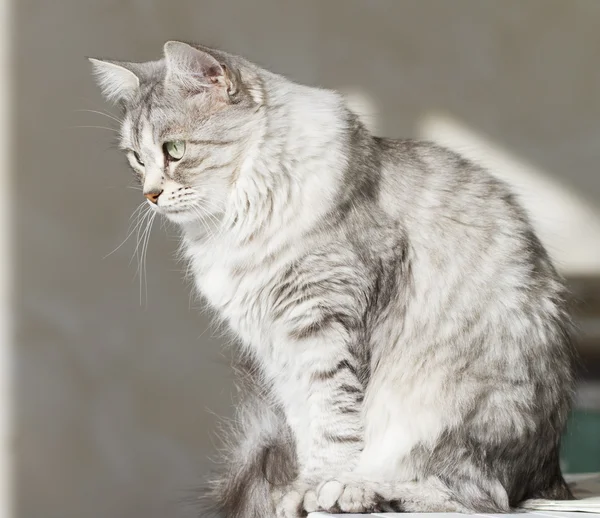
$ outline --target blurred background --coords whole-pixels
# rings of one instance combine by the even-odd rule
[[[14,0],[12,8],[13,124],[15,275],[13,281],[17,307],[14,388],[17,516],[25,518],[194,517],[193,491],[209,469],[218,415],[230,416],[233,387],[222,340],[210,327],[183,280],[183,266],[175,261],[176,234],[156,223],[149,239],[145,280],[136,276],[135,235],[105,259],[127,236],[131,214],[142,200],[139,191],[133,190],[124,158],[111,144],[116,124],[108,116],[79,110],[110,111],[93,83],[85,55],[139,61],[159,58],[165,40],[180,39],[220,47],[301,82],[342,90],[369,126],[380,135],[435,139],[491,166],[496,174],[512,183],[535,220],[537,228],[576,295],[582,364],[576,411],[565,440],[564,465],[568,472],[600,471],[600,66],[600,0],[369,0],[237,1],[215,0]]]

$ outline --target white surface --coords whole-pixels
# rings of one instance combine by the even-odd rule
[[[530,511],[532,512],[504,514],[479,514],[465,515],[457,513],[427,513],[428,518],[432,518],[441,517],[446,518],[467,516],[478,517],[498,517],[517,516],[521,517],[526,516],[534,516],[548,518],[548,517],[573,518],[585,518],[600,517],[600,513],[586,513],[584,514],[576,512],[536,511]],[[363,518],[367,515],[361,514],[345,514],[333,515],[326,513],[309,513],[309,518],[315,518],[319,517],[328,518],[336,517],[345,518]],[[423,516],[419,513],[374,513],[369,516],[388,517],[409,518]]]
[[[480,513],[469,515],[481,517],[506,516],[526,516],[572,518],[600,518],[600,473],[593,474],[570,475],[565,477],[569,483],[574,495],[578,500],[561,501],[543,500],[529,500],[522,505],[530,510],[522,512],[507,514],[484,514]],[[367,515],[355,514],[345,514],[335,515],[317,512],[308,514],[310,518],[323,517],[331,518],[337,516],[346,518],[351,517],[363,517]],[[413,516],[418,516],[425,513],[373,513],[369,516],[395,516],[407,518]],[[439,516],[444,518],[466,516],[459,513],[427,513],[429,518],[434,518]]]

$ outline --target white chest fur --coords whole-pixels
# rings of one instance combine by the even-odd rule
[[[261,356],[265,355],[272,342],[272,321],[269,314],[267,293],[269,284],[274,274],[266,267],[240,272],[235,261],[223,254],[223,259],[207,264],[198,260],[192,260],[192,266],[197,288],[210,305],[229,326],[232,331],[240,338],[244,346],[249,347]],[[201,255],[190,250],[197,258]]]

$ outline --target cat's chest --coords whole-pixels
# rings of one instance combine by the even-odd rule
[[[232,330],[236,332],[243,342],[256,349],[261,349],[268,345],[271,340],[272,319],[269,298],[271,275],[266,269],[257,269],[256,271],[241,273],[224,262],[196,272],[195,276],[197,287],[210,304],[228,323]]]

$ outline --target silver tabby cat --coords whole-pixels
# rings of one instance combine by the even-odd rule
[[[92,59],[94,71],[105,96],[122,107],[121,145],[152,209],[180,226],[184,252],[199,292],[236,335],[241,356],[237,368],[242,390],[234,429],[229,433],[223,469],[210,485],[215,511],[227,518],[295,517],[314,510],[345,512],[400,511],[506,512],[527,498],[570,498],[559,465],[559,443],[572,398],[574,357],[565,288],[521,207],[505,185],[463,157],[430,143],[373,137],[337,92],[298,85],[228,53],[172,41],[165,44],[163,59],[141,64]]]

